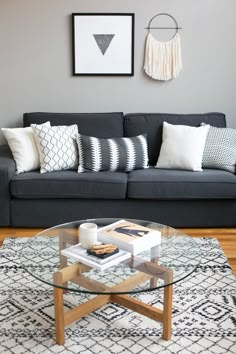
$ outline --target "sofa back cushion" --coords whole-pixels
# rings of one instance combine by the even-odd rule
[[[157,161],[159,154],[162,142],[162,130],[163,122],[165,121],[168,123],[178,125],[187,125],[196,127],[200,126],[202,122],[209,124],[216,127],[225,127],[226,125],[225,115],[221,113],[192,114],[170,114],[154,113],[148,114],[142,113],[132,114],[133,113],[124,115],[124,136],[129,137],[138,135],[146,133],[147,135],[148,146],[149,160],[150,165],[155,165]]]
[[[101,138],[123,137],[123,113],[58,113],[34,112],[32,113],[25,113],[23,116],[23,123],[24,127],[29,126],[32,124],[40,124],[50,120],[51,126],[66,125],[78,124],[79,133],[86,135],[93,136]]]

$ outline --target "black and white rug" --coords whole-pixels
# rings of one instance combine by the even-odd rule
[[[216,239],[196,239],[202,249],[202,262],[196,271],[186,279],[174,286],[173,321],[172,341],[161,340],[162,326],[152,320],[137,314],[117,305],[110,304],[69,326],[66,330],[66,342],[64,346],[55,345],[55,336],[52,288],[32,277],[21,268],[18,255],[26,239],[18,239],[10,238],[5,241],[0,251],[0,354],[54,354],[59,353],[78,354],[116,354],[121,353],[148,354],[152,353],[167,354],[179,353],[184,354],[213,354],[236,353],[236,280]],[[158,307],[162,304],[162,298],[163,290],[156,291],[138,296],[141,300]],[[88,296],[69,293],[65,295],[65,303],[67,308],[72,308],[80,302],[85,301]]]

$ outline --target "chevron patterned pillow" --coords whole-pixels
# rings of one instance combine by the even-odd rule
[[[219,128],[210,126],[208,133],[203,154],[202,167],[205,168],[212,168],[226,170],[230,172],[235,173],[236,159],[236,130],[231,128]]]
[[[120,138],[102,139],[79,134],[77,138],[79,153],[79,163],[78,172],[82,172],[91,171],[95,172],[100,171],[122,171],[126,172],[138,169],[148,168],[148,152],[146,135],[141,135],[129,138],[125,137]]]
[[[31,124],[35,137],[38,147],[40,155],[40,172],[42,173],[63,170],[72,169],[76,169],[78,165],[78,152],[77,145],[75,139],[78,134],[78,129],[77,125],[65,126],[60,126],[46,127],[41,125],[37,125]]]

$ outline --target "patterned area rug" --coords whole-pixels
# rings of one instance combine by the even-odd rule
[[[186,279],[174,286],[173,321],[173,335],[170,341],[161,340],[162,325],[117,305],[110,304],[69,326],[66,330],[66,342],[64,346],[55,345],[55,336],[52,288],[33,278],[21,268],[18,255],[26,239],[18,239],[10,238],[5,241],[0,251],[0,354],[23,354],[27,353],[48,354],[62,353],[75,354],[89,354],[93,353],[108,354],[128,353],[141,354],[148,354],[152,353],[167,354],[179,353],[184,354],[213,354],[236,353],[236,283],[235,278],[216,239],[196,239],[202,249],[202,262],[196,271]],[[158,307],[162,305],[163,289],[137,296],[143,301]],[[69,293],[65,295],[65,303],[67,308],[72,308],[80,302],[87,301],[88,295]]]

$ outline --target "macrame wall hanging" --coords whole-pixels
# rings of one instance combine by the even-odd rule
[[[166,81],[177,77],[182,69],[181,44],[180,36],[178,32],[180,28],[175,18],[169,14],[165,13],[159,13],[150,20],[147,28],[148,32],[146,39],[145,53],[144,64],[144,70],[147,75],[156,80]],[[151,34],[151,29],[175,29],[175,33],[173,37],[168,41],[164,42],[158,40]],[[159,16],[168,16],[175,22],[175,27],[151,27],[152,20]]]

